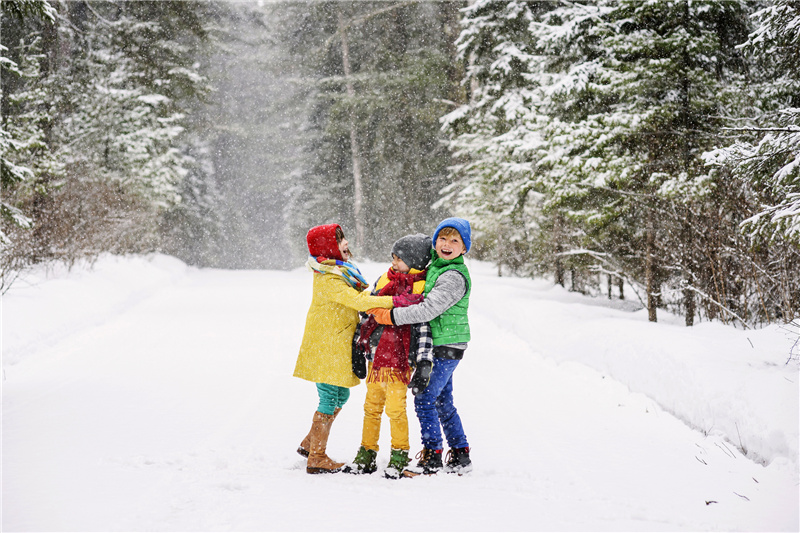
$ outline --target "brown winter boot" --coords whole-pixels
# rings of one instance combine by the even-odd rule
[[[328,415],[317,411],[314,416],[313,424],[310,435],[310,447],[307,468],[307,473],[311,474],[332,473],[340,471],[344,464],[335,462],[326,455],[326,447],[332,423],[336,415]]]
[[[298,454],[302,456],[307,458],[309,455],[310,445],[311,429],[306,436],[301,442],[300,446],[296,450]],[[341,408],[336,408],[333,416],[334,420],[341,410]]]

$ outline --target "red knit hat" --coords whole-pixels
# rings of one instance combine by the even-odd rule
[[[328,224],[311,228],[307,234],[307,242],[310,255],[317,257],[323,257],[327,259],[332,259],[343,260],[336,237],[336,230],[341,228],[338,224]]]

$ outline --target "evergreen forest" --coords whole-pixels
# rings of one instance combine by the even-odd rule
[[[795,0],[516,0],[250,1],[1,0],[0,17],[0,293],[32,266],[92,260],[102,254],[166,253],[198,267],[289,270],[305,261],[305,232],[316,224],[340,222],[358,259],[388,262],[392,242],[407,233],[430,233],[441,218],[461,215],[473,224],[473,257],[495,264],[499,275],[538,276],[583,294],[640,301],[655,322],[660,309],[682,315],[687,326],[712,319],[747,329],[800,317],[800,3]]]

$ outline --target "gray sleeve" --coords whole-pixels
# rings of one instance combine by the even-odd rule
[[[466,280],[462,273],[455,270],[449,270],[439,276],[434,287],[428,294],[422,303],[407,307],[396,308],[392,310],[392,317],[395,324],[400,325],[428,322],[443,313],[459,301],[466,293]]]

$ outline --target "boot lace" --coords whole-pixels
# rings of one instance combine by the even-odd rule
[[[418,459],[418,467],[425,467],[432,461],[433,457],[434,451],[426,448],[424,448],[416,454],[415,458]]]
[[[445,465],[449,466],[453,466],[457,461],[452,449],[448,449],[448,450],[445,457]]]

